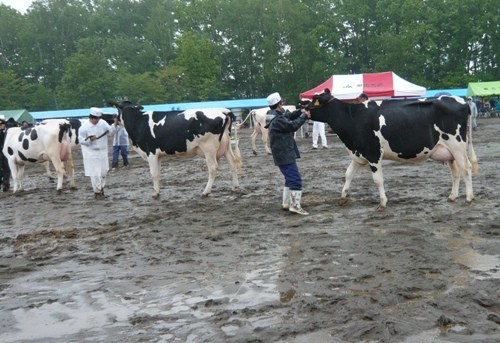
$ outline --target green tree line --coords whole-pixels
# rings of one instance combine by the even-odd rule
[[[292,104],[296,101],[299,93],[315,86],[333,74],[393,71],[402,77],[430,89],[466,87],[468,82],[500,80],[499,62],[500,50],[500,7],[495,0],[189,0],[36,0],[25,14],[0,4],[0,109],[24,108],[34,111],[105,106],[108,100],[128,99],[141,104],[169,103],[263,97],[277,90]]]

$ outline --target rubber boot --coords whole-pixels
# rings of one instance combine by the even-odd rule
[[[300,201],[301,203],[301,199],[302,191],[298,190],[292,190],[290,191],[291,197],[291,202],[289,210],[291,212],[297,213],[303,215],[308,215],[309,213],[304,210],[301,206]]]
[[[290,207],[290,191],[289,187],[284,187],[283,190],[283,196],[282,207],[284,210],[288,210]]]

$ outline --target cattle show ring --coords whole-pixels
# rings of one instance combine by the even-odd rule
[[[388,72],[377,75],[335,75],[298,97],[314,119],[328,124],[328,149],[313,149],[307,125],[294,138],[302,157],[297,161],[303,180],[302,204],[310,214],[302,216],[281,209],[283,178],[270,153],[265,129],[268,109],[264,98],[228,102],[149,105],[112,101],[103,110],[110,115],[120,115],[130,136],[130,167],[118,168],[107,175],[106,198],[94,199],[90,182],[84,174],[81,148],[71,139],[77,127],[68,120],[86,118],[88,109],[52,113],[32,111],[33,121],[47,121],[27,131],[14,127],[3,151],[24,161],[27,167],[16,169],[16,188],[0,194],[2,212],[0,260],[0,342],[265,342],[288,343],[317,342],[437,342],[500,342],[500,248],[499,197],[500,121],[495,110],[477,118],[477,129],[473,131],[466,96],[482,97],[485,85],[470,85],[468,89],[429,91]],[[372,101],[359,104],[353,100],[364,91]],[[49,156],[50,165],[40,162],[37,155]],[[71,155],[71,169],[63,157],[61,151]],[[185,130],[187,121],[196,123],[196,129]],[[54,174],[49,180],[47,166]]]

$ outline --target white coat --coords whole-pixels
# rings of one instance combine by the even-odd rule
[[[109,169],[108,148],[108,141],[107,136],[115,134],[115,128],[102,119],[100,119],[95,125],[90,121],[88,121],[79,128],[79,139],[82,150],[82,153],[84,165],[85,176],[97,176],[101,177],[106,175]],[[94,135],[98,137],[107,131],[109,132],[102,137],[94,141],[86,140],[87,137]]]

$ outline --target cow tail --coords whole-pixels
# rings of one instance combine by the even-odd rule
[[[479,174],[478,173],[478,163],[476,154],[473,147],[472,138],[472,117],[470,113],[470,109],[469,108],[469,113],[468,128],[467,133],[468,131],[468,138],[467,136],[469,154],[469,158],[472,165],[472,170],[475,175]]]
[[[60,124],[59,127],[58,142],[61,144],[65,136],[69,135],[70,131],[70,125],[65,123],[64,124]]]
[[[228,150],[233,159],[234,167],[237,172],[240,172],[242,168],[242,162],[241,155],[239,147],[239,143],[237,135],[237,128],[238,127],[234,126],[234,151],[233,151],[231,139],[230,138]],[[225,132],[228,132],[231,137],[231,130],[233,127],[233,123],[234,113],[230,112],[226,114]]]

